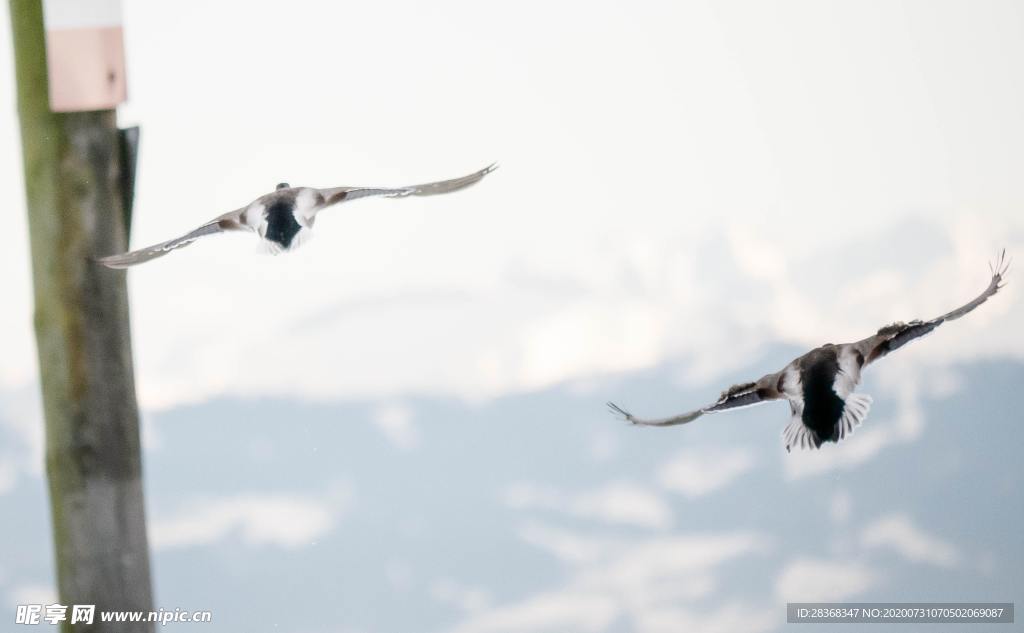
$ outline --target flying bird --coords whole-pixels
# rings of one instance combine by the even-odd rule
[[[667,426],[686,424],[706,414],[753,405],[770,400],[785,399],[789,401],[791,417],[782,434],[787,453],[793,448],[817,449],[825,442],[836,442],[849,436],[866,419],[872,400],[869,395],[854,393],[865,367],[915,339],[930,333],[945,322],[956,320],[972,311],[1001,289],[1010,264],[1003,249],[994,263],[990,264],[991,278],[988,287],[972,301],[946,314],[927,321],[898,322],[881,328],[873,335],[852,343],[823,345],[795,359],[778,372],[766,375],[756,381],[735,385],[724,391],[716,402],[690,412],[659,419],[641,419],[609,401],[608,408],[634,425]]]
[[[367,197],[391,197],[426,196],[453,192],[473,185],[496,168],[497,164],[493,164],[474,173],[455,179],[395,188],[351,187],[318,188],[304,187],[292,187],[286,183],[278,184],[276,190],[262,196],[245,206],[217,217],[181,236],[164,242],[126,253],[99,258],[98,262],[112,268],[125,268],[151,260],[188,245],[205,236],[234,231],[256,232],[271,252],[278,253],[293,250],[308,238],[318,213],[336,204]]]

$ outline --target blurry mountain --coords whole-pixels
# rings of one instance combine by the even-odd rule
[[[158,605],[166,609],[211,609],[217,631],[494,631],[773,630],[784,627],[786,599],[1013,601],[1024,587],[1020,456],[1024,430],[1014,396],[1024,379],[1024,363],[1007,360],[964,365],[890,386],[869,372],[862,390],[876,397],[868,422],[849,440],[813,455],[784,453],[780,436],[789,408],[781,402],[711,417],[674,430],[633,428],[604,411],[609,398],[647,416],[672,413],[712,400],[729,381],[753,378],[786,362],[800,350],[777,348],[721,384],[684,387],[679,364],[477,403],[419,397],[385,401],[312,403],[277,400],[217,400],[152,415],[145,429],[147,497]],[[11,618],[15,603],[52,581],[49,519],[43,480],[23,473],[0,493],[4,540],[0,541],[0,595]],[[18,446],[10,425],[0,425],[4,447]],[[166,630],[187,631],[199,625],[177,623]]]

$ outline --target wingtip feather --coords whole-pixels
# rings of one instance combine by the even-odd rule
[[[606,405],[614,416],[620,417],[626,421],[633,422],[632,415],[617,405],[613,402],[609,401]]]

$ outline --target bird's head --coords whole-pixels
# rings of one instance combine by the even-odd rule
[[[277,183],[276,190],[286,189],[291,188],[289,184],[286,182]]]

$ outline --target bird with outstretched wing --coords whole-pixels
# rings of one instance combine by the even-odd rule
[[[159,257],[190,244],[203,237],[225,232],[247,231],[256,233],[272,253],[290,251],[302,244],[309,235],[318,213],[333,205],[366,197],[392,197],[427,196],[453,192],[471,186],[496,169],[497,165],[493,164],[476,172],[459,178],[395,188],[353,187],[316,188],[306,187],[292,187],[285,183],[279,184],[275,191],[262,196],[245,206],[217,217],[182,236],[130,252],[98,258],[98,262],[111,268],[127,268]]]
[[[794,447],[815,449],[825,442],[837,442],[850,434],[866,419],[872,400],[868,395],[853,393],[860,381],[861,371],[868,365],[942,325],[968,314],[1001,289],[1011,262],[1003,250],[990,266],[991,277],[988,287],[977,297],[959,308],[933,319],[894,323],[881,328],[875,334],[856,342],[821,346],[793,360],[780,371],[766,375],[756,381],[732,386],[721,394],[717,401],[701,408],[674,416],[651,419],[639,418],[613,403],[607,403],[612,412],[637,425],[652,426],[672,426],[690,423],[703,415],[753,405],[770,400],[787,399],[790,405],[791,417],[782,434],[787,452]]]

